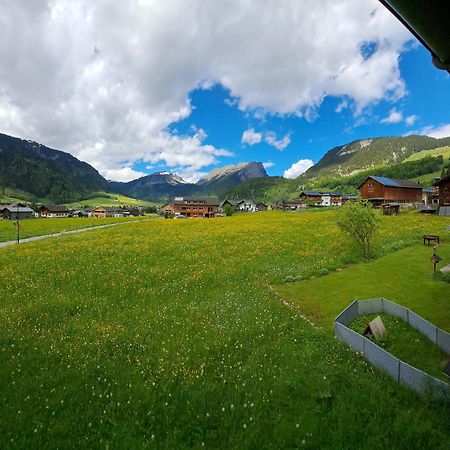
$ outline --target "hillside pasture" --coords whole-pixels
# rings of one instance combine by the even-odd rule
[[[336,225],[340,211],[284,212],[276,211],[205,220],[152,220],[8,248],[0,251],[0,448],[233,448],[238,449],[291,448],[446,448],[449,437],[450,409],[445,405],[422,399],[376,371],[347,348],[304,317],[301,307],[291,306],[276,293],[271,283],[279,283],[287,275],[316,274],[324,268],[331,270],[361,261],[360,251],[340,233]],[[423,233],[440,233],[446,223],[444,218],[405,214],[398,217],[381,217],[381,232],[376,244],[378,257],[418,242]]]

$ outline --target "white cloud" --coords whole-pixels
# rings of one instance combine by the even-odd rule
[[[419,117],[416,115],[411,115],[407,117],[406,116],[405,122],[407,126],[410,126],[414,125],[414,124]]]
[[[390,124],[397,123],[403,121],[403,113],[398,111],[394,108],[392,108],[388,116],[380,121],[380,123]]]
[[[436,127],[432,126],[428,126],[422,129],[420,133],[420,134],[429,136],[437,138],[449,137],[450,135],[450,123],[446,124],[444,124]]]
[[[288,169],[284,172],[284,173],[283,177],[292,179],[296,178],[305,172],[311,167],[314,165],[313,161],[309,159],[302,159],[295,163]]]
[[[125,167],[118,169],[107,169],[102,171],[102,175],[107,179],[116,181],[125,182],[147,175],[147,174],[142,172],[136,171],[129,167]]]
[[[387,98],[399,98],[406,92],[399,68],[399,56],[411,35],[377,0],[361,0],[356,8],[354,0],[285,0],[280,8],[279,0],[230,0],[226,2],[206,2],[202,0],[150,0],[143,2],[37,0],[3,3],[0,18],[0,131],[40,142],[72,153],[95,165],[100,171],[116,171],[138,160],[157,161],[169,165],[183,163],[183,167],[195,172],[212,160],[229,154],[193,136],[173,136],[166,130],[169,125],[189,116],[193,108],[189,100],[189,92],[196,88],[209,88],[216,83],[221,84],[242,110],[264,114],[294,114],[313,120],[325,96],[344,96],[360,110],[371,103]],[[373,43],[376,49],[369,58],[359,50],[368,43]],[[276,148],[283,149],[290,137],[272,140]]]
[[[264,168],[267,169],[272,167],[275,166],[275,165],[276,164],[271,161],[267,161],[269,162],[264,162],[263,165]]]
[[[284,150],[291,142],[289,134],[286,135],[280,139],[277,139],[277,136],[275,132],[271,131],[256,132],[252,127],[244,132],[242,136],[241,143],[249,145],[254,145],[259,143],[264,142],[274,147],[280,151]]]
[[[262,140],[262,134],[260,133],[254,132],[256,131],[252,128],[251,128],[244,131],[242,136],[241,143],[244,144],[253,145],[261,142]]]
[[[283,137],[284,138],[278,139],[275,133],[273,132],[266,132],[264,137],[264,141],[269,145],[274,146],[277,150],[281,151],[285,149],[290,143],[291,142],[290,138],[288,134]]]

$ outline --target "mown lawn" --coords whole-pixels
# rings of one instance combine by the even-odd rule
[[[359,261],[359,252],[342,237],[335,224],[339,215],[336,211],[296,213],[268,212],[210,220],[154,220],[7,248],[0,251],[0,448],[231,448],[242,449],[287,448],[448,448],[450,411],[447,405],[422,399],[377,372],[330,335],[302,318],[301,308],[288,308],[268,284],[279,281],[289,274],[309,274]],[[383,239],[376,244],[380,255],[416,242],[424,232],[440,232],[446,223],[443,218],[414,215],[382,218]]]
[[[384,297],[410,309],[444,330],[450,331],[450,284],[433,278],[433,266],[431,259],[433,247],[419,244],[371,261],[351,266],[325,276],[307,279],[298,282],[279,285],[275,287],[282,297],[296,305],[315,323],[323,327],[326,332],[333,333],[334,318],[354,300]],[[444,231],[439,234],[443,238],[437,252],[444,260],[439,266],[450,263],[450,232]]]
[[[112,223],[141,219],[146,217],[126,217],[122,218],[44,218],[20,220],[20,239],[24,238],[73,230]],[[16,239],[16,231],[14,221],[0,219],[0,242],[12,241]]]

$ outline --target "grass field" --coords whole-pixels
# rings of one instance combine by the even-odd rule
[[[65,204],[71,208],[83,207],[87,205],[94,206],[94,207],[101,206],[123,206],[123,205],[131,207],[134,206],[154,206],[157,204],[155,203],[128,197],[118,194],[109,193],[105,193],[104,195],[98,197],[82,200],[75,202]]]
[[[20,221],[20,239],[24,238],[73,230],[112,223],[124,222],[132,220],[140,220],[150,216],[142,216],[140,217],[108,218],[49,218],[29,219]],[[14,222],[9,220],[0,220],[0,242],[12,241],[16,239],[16,232]]]
[[[225,448],[248,449],[281,448],[448,448],[450,412],[449,406],[420,398],[376,371],[326,332],[303,319],[302,307],[289,307],[269,283],[280,283],[286,275],[315,274],[325,267],[331,270],[360,261],[359,252],[337,229],[338,211],[292,213],[268,212],[210,220],[154,220],[7,248],[0,251],[0,448]],[[441,233],[448,219],[407,214],[381,218],[384,237],[375,243],[378,257],[415,243],[424,232]],[[421,281],[419,274],[408,288],[412,292]],[[335,275],[319,278],[325,282]]]
[[[444,147],[440,147],[433,149],[425,150],[419,151],[421,152],[416,152],[411,155],[406,159],[402,162],[407,162],[414,161],[422,159],[426,157],[433,157],[442,156],[445,164],[450,158],[450,146],[446,146]]]

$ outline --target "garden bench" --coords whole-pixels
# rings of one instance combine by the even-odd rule
[[[440,244],[440,237],[437,235],[424,235],[423,238],[423,242],[425,246],[426,241],[429,246],[431,242],[437,242],[437,244]]]

